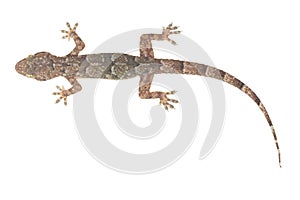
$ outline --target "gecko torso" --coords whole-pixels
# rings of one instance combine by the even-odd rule
[[[169,34],[178,34],[177,27],[170,24],[164,29],[161,34],[143,34],[140,39],[140,56],[135,56],[119,53],[103,53],[97,54],[79,55],[79,52],[84,48],[85,44],[77,34],[76,31],[77,23],[72,29],[68,22],[67,24],[69,31],[61,31],[68,34],[62,38],[73,39],[76,45],[74,49],[67,55],[62,57],[55,56],[47,52],[42,52],[31,55],[17,63],[15,67],[17,72],[25,76],[41,81],[48,80],[60,76],[65,77],[70,83],[72,87],[68,89],[57,87],[59,91],[52,94],[60,96],[55,103],[59,103],[63,98],[65,106],[67,103],[67,97],[80,91],[82,88],[77,79],[82,78],[94,78],[116,80],[128,79],[135,77],[140,77],[139,88],[139,96],[143,99],[151,99],[158,98],[165,109],[174,108],[173,103],[179,103],[174,99],[170,99],[167,95],[175,94],[175,91],[165,92],[158,91],[150,92],[151,83],[155,74],[165,74],[165,73],[198,75],[221,80],[232,85],[245,93],[256,103],[263,113],[272,131],[278,153],[279,164],[281,167],[281,159],[279,147],[276,134],[272,122],[266,109],[256,94],[245,84],[235,77],[228,73],[214,67],[202,64],[185,61],[166,59],[160,59],[154,58],[154,52],[152,46],[152,40],[164,40],[177,44],[169,38]]]

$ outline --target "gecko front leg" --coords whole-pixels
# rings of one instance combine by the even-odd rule
[[[82,88],[78,81],[73,77],[65,77],[70,83],[72,86],[72,87],[66,90],[63,85],[62,87],[56,86],[59,91],[60,92],[54,92],[53,95],[57,95],[61,96],[56,100],[56,103],[59,103],[63,98],[64,102],[64,105],[67,105],[67,97],[80,91],[81,91]]]
[[[178,103],[178,101],[173,99],[168,98],[167,95],[171,94],[175,94],[175,91],[165,92],[158,91],[150,92],[150,88],[152,83],[153,77],[155,75],[151,74],[146,74],[148,75],[144,75],[140,76],[139,89],[139,94],[140,98],[145,99],[150,99],[159,98],[160,100],[160,104],[164,106],[165,110],[167,110],[170,108],[174,109],[174,107],[170,102],[174,103]]]
[[[82,51],[84,49],[85,45],[81,38],[77,35],[76,30],[77,26],[78,28],[78,23],[75,24],[73,28],[71,28],[70,24],[67,22],[66,24],[69,29],[68,31],[64,30],[61,30],[62,33],[64,33],[68,34],[62,37],[64,39],[68,38],[66,39],[70,40],[72,38],[74,41],[76,45],[75,48],[67,55],[78,55],[80,51]]]

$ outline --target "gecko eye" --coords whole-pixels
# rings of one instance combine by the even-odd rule
[[[34,56],[31,54],[29,55],[28,55],[26,59],[30,59]]]
[[[33,75],[29,74],[26,74],[26,77],[31,78],[33,78]]]

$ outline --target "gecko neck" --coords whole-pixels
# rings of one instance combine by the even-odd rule
[[[62,76],[75,76],[77,72],[78,72],[83,61],[85,60],[86,56],[87,55],[81,55],[77,56],[77,55],[69,55],[61,57],[56,57],[52,58],[53,63],[53,67],[56,74]]]

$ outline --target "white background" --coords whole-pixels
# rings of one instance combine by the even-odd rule
[[[1,92],[0,169],[0,199],[129,199],[133,200],[174,199],[299,199],[298,183],[300,178],[299,145],[299,102],[298,86],[300,82],[298,78],[300,64],[299,53],[300,39],[299,6],[296,1],[253,1],[246,3],[239,1],[211,1],[205,3],[201,1],[182,1],[178,3],[171,1],[71,1],[49,2],[37,1],[18,1],[10,0],[0,6],[1,38],[0,56],[2,60],[0,70]],[[52,104],[56,100],[51,94],[55,89],[55,85],[67,85],[66,81],[60,78],[43,82],[28,79],[17,74],[14,69],[15,63],[28,55],[41,51],[48,51],[56,55],[66,55],[73,47],[73,43],[61,39],[60,29],[65,29],[66,20],[72,24],[79,22],[78,32],[87,44],[84,53],[90,53],[102,42],[114,35],[138,28],[158,28],[172,21],[182,29],[184,34],[202,46],[218,67],[238,77],[255,91],[267,107],[278,134],[283,160],[283,169],[278,168],[276,153],[271,132],[261,112],[249,98],[238,90],[228,85],[224,85],[226,94],[226,119],[221,138],[213,152],[205,160],[198,160],[199,153],[205,137],[211,114],[208,94],[200,78],[190,81],[201,86],[193,87],[199,98],[200,119],[199,134],[189,151],[176,163],[160,172],[144,175],[131,175],[119,173],[100,164],[87,152],[81,143],[75,128],[72,109],[72,98],[68,98],[70,106]],[[114,89],[114,83],[107,82],[104,87]],[[101,112],[111,119],[111,113]]]

